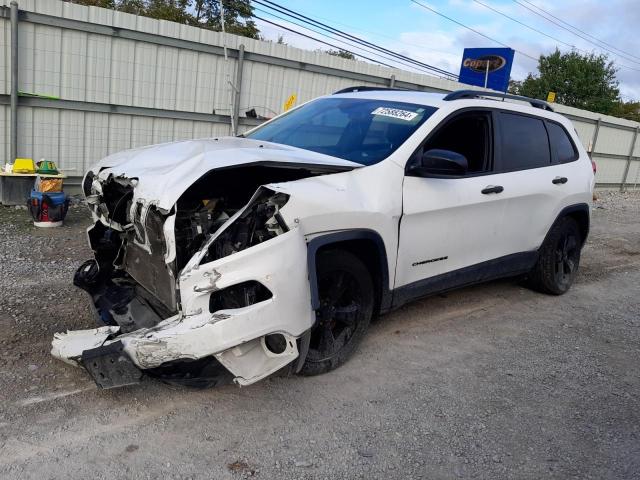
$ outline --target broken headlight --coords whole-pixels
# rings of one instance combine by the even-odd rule
[[[242,213],[212,243],[209,247],[204,263],[228,256],[268,240],[289,230],[279,212],[288,200],[289,196],[285,194],[263,189],[260,193]]]

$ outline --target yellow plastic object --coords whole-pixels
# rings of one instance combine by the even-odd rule
[[[16,158],[16,159],[13,165],[13,173],[31,174],[35,173],[36,169],[33,159],[29,158]]]

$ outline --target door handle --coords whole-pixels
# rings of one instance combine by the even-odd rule
[[[552,181],[553,184],[563,184],[567,183],[568,179],[565,177],[556,176]]]
[[[503,192],[504,188],[501,186],[494,186],[490,185],[486,187],[480,192],[483,194],[488,194],[495,193],[497,194]]]

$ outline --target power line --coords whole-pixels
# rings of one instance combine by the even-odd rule
[[[579,50],[576,46],[563,41],[546,33],[528,25],[488,5],[478,0],[473,0],[474,2],[479,4],[490,10],[519,24],[533,31],[560,43],[572,48]]]
[[[533,31],[543,35],[551,39],[563,44],[576,50],[587,54],[591,52],[584,50],[579,48],[574,45],[570,44],[526,24],[506,14],[491,6],[484,3],[479,0],[472,0],[476,3],[485,7],[490,10],[523,26]],[[633,98],[627,95],[620,93],[619,95],[621,98],[624,97],[634,100]],[[526,0],[521,0],[530,4],[532,4]],[[626,68],[632,68],[631,66]]]
[[[468,26],[434,9],[415,0],[410,1],[448,20],[489,40],[507,48],[513,48],[508,45],[484,34],[483,33]],[[538,61],[538,59],[524,52],[515,49],[514,50],[522,55],[527,57],[535,61]]]
[[[270,5],[266,5],[260,0],[255,0],[255,2],[268,7],[288,16],[331,33],[377,50],[393,56],[397,58],[402,59],[448,76],[455,76],[455,75],[442,69],[411,58],[362,39],[331,26],[292,10],[269,0],[263,0]]]
[[[290,19],[281,17],[271,12],[254,7],[254,10],[256,10],[281,20],[292,23],[297,26],[301,27],[330,39],[337,40],[357,49],[365,51],[390,61],[400,63],[401,66],[406,67],[414,68],[426,73],[433,74],[434,72],[432,67],[428,66],[424,67],[418,62],[413,62],[409,63],[405,61],[383,55],[378,52],[362,46],[358,44],[355,45],[351,42],[341,39],[336,39],[309,27],[295,22]],[[453,77],[453,74],[448,73],[448,77]],[[435,72],[442,75],[440,71]],[[361,56],[358,52],[355,54]]]
[[[289,9],[269,0],[259,1],[261,0],[254,0],[254,2],[277,11],[277,12],[296,19],[310,25],[346,39],[357,43],[394,57],[420,66],[432,71],[448,77],[457,78],[455,74],[434,66],[430,65],[407,56],[388,49],[343,31],[314,19],[301,14],[293,10]]]
[[[444,55],[448,55],[452,52],[446,52],[441,50],[437,50],[430,46],[429,47],[415,43],[409,43],[389,35],[386,35],[377,31],[367,30],[348,24],[343,23],[336,20],[307,12],[302,12],[306,15],[337,25],[347,28],[360,33],[369,34],[375,37],[388,39],[400,44],[416,48],[414,47],[428,48],[432,52],[439,53]]]
[[[592,53],[576,46],[563,41],[557,38],[547,34],[524,23],[484,3],[478,0],[473,0],[474,2],[479,4],[509,19],[531,30],[543,35],[567,46],[571,47],[571,48],[586,54]],[[618,62],[620,66],[634,70],[638,70],[636,68],[625,65]]]
[[[549,16],[555,19],[585,35],[595,40],[600,43],[616,50],[624,54],[637,59],[640,60],[640,58],[630,53],[616,47],[580,29],[545,10],[538,6],[527,0],[522,0],[526,3],[534,7]]]
[[[379,64],[386,66],[390,68],[395,68],[393,66],[380,61],[360,54],[333,44],[327,42],[314,37],[284,26],[275,22],[253,15],[253,17],[257,19],[282,29],[310,39],[315,41],[337,49],[339,50],[343,50],[354,55],[360,56],[360,57]]]
[[[324,37],[336,40],[359,50],[362,50],[375,55],[386,60],[397,62],[403,67],[409,67],[419,69],[420,67],[416,65],[406,63],[402,63],[402,61],[382,55],[378,52],[367,49],[361,46],[352,44],[341,39],[336,39],[326,34],[313,29],[309,27],[295,22],[290,19],[281,17],[271,12],[254,7],[254,10],[261,12],[281,20],[291,23],[304,29],[318,34]],[[335,48],[346,51],[362,58],[366,58],[358,52],[354,52],[347,50],[342,46],[338,46]],[[426,70],[420,70],[432,74],[433,72]],[[393,68],[398,68],[395,66],[390,66]],[[300,33],[296,32],[294,33],[298,34]]]
[[[559,27],[567,31],[591,44],[614,55],[615,56],[619,56],[635,63],[640,63],[640,62],[634,60],[612,51],[605,47],[603,47],[590,40],[586,37],[576,33],[550,18],[547,17],[524,4],[517,0],[513,0],[514,2],[538,16]],[[619,62],[619,66],[633,70],[640,71],[640,69],[636,68],[620,63]]]

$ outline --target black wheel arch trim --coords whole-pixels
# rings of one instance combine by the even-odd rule
[[[384,312],[390,309],[391,303],[391,291],[389,288],[389,274],[388,259],[385,245],[380,234],[373,230],[365,229],[353,229],[349,230],[328,233],[312,238],[307,244],[307,257],[312,309],[317,310],[320,305],[317,277],[317,264],[316,266],[317,253],[320,248],[333,244],[337,244],[345,241],[358,240],[365,240],[373,242],[378,251],[378,257],[381,276],[380,311]]]
[[[563,218],[573,213],[577,212],[586,214],[587,221],[583,231],[581,225],[582,241],[582,247],[586,242],[590,228],[590,220],[591,218],[589,205],[585,203],[580,203],[578,204],[574,204],[563,208],[558,214],[553,222],[549,228],[541,245],[540,248],[544,245],[554,226]]]

